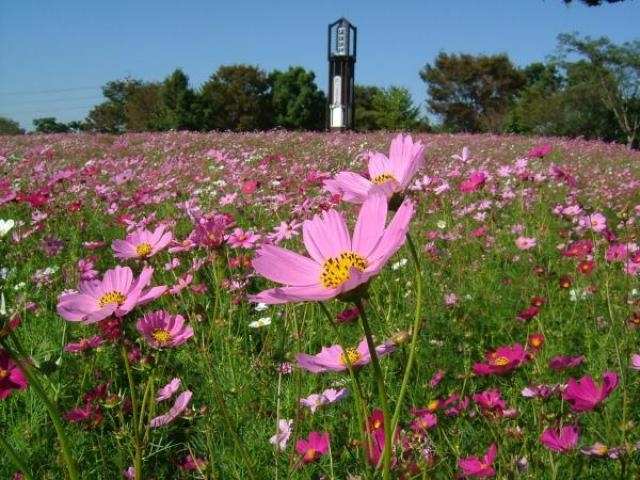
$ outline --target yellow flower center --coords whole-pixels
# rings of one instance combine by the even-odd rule
[[[356,348],[351,347],[347,348],[340,358],[340,362],[344,365],[352,365],[360,358],[360,354]]]
[[[126,296],[122,293],[117,291],[113,291],[106,293],[101,296],[98,301],[99,308],[102,308],[109,304],[115,303],[119,306],[123,304],[126,300]]]
[[[367,260],[362,256],[354,252],[349,251],[341,254],[337,257],[333,257],[326,260],[323,266],[320,276],[320,282],[324,288],[337,288],[350,278],[350,268],[355,267],[361,272],[367,268],[368,264]]]
[[[493,359],[493,364],[497,366],[505,366],[509,364],[509,359],[503,356],[499,356]]]
[[[152,250],[152,246],[148,243],[142,243],[136,246],[136,252],[139,257],[145,257],[149,255],[151,255],[150,254]]]
[[[390,181],[396,181],[397,183],[397,180],[393,174],[388,173],[385,173],[378,175],[372,179],[372,182],[379,185],[384,184]]]
[[[313,461],[316,457],[316,450],[312,448],[310,448],[305,452],[304,457],[306,461]]]
[[[437,410],[440,404],[440,401],[436,399],[431,401],[427,404],[427,409],[431,411],[433,411]]]
[[[595,449],[598,454],[601,455],[606,455],[608,452],[608,447],[605,445],[598,445]]]
[[[0,369],[0,379],[3,379],[9,376],[9,371],[4,369]]]
[[[166,343],[172,340],[172,336],[167,330],[161,329],[157,329],[152,332],[151,336],[159,343]]]

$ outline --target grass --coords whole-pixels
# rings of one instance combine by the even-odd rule
[[[124,336],[77,355],[62,350],[67,343],[106,334],[95,325],[64,321],[56,311],[60,294],[79,285],[78,259],[94,258],[98,276],[120,264],[140,273],[142,262],[116,260],[109,244],[137,227],[164,224],[178,242],[188,237],[199,213],[222,212],[232,214],[238,227],[267,236],[283,221],[302,221],[334,205],[321,184],[340,170],[366,171],[365,149],[387,152],[393,134],[230,133],[206,134],[175,133],[113,136],[76,135],[4,137],[0,140],[1,195],[0,218],[18,222],[0,241],[2,274],[0,284],[9,311],[3,320],[20,316],[21,324],[3,338],[3,349],[16,350],[15,337],[25,348],[32,373],[61,416],[87,404],[82,397],[100,385],[107,387],[96,398],[85,422],[62,421],[80,479],[118,479],[140,453],[138,478],[379,478],[362,449],[364,420],[381,405],[372,364],[353,373],[310,373],[296,366],[296,353],[315,354],[330,344],[356,345],[364,335],[360,320],[333,326],[327,320],[352,305],[338,301],[275,305],[259,312],[246,296],[274,285],[250,270],[254,248],[199,248],[171,254],[166,248],[147,260],[154,270],[151,284],[173,286],[191,272],[191,284],[176,294],[167,294],[123,317]],[[630,357],[640,351],[637,331],[640,299],[637,273],[626,273],[638,244],[640,156],[619,146],[568,139],[457,135],[417,135],[426,144],[425,163],[408,195],[417,203],[410,231],[418,252],[417,266],[406,244],[371,283],[366,312],[377,340],[395,340],[397,351],[379,360],[390,407],[394,412],[414,338],[416,360],[399,413],[400,442],[391,478],[451,478],[462,471],[457,462],[472,455],[482,459],[491,444],[498,446],[494,466],[497,478],[636,478],[640,473],[638,466],[640,373],[630,368]],[[0,403],[0,423],[7,445],[36,478],[71,478],[51,418],[33,386],[13,391]],[[562,386],[587,374],[599,384],[604,371],[616,372],[620,383],[595,410],[575,412],[560,393],[545,399],[523,397],[524,387],[541,384]],[[134,327],[143,313],[160,310],[182,315],[194,329],[194,338],[173,349],[152,349]],[[474,375],[472,366],[484,361],[487,350],[527,343],[532,334],[544,334],[544,343],[531,359],[505,375]],[[155,391],[176,376],[193,395],[187,409],[169,425],[148,429],[149,420],[169,409],[172,401],[155,403]],[[552,452],[539,441],[544,429],[576,423],[581,431],[576,445],[563,452]],[[303,466],[294,445],[312,432],[329,432],[330,452]],[[312,412],[299,400],[328,388],[349,388],[350,397]],[[561,252],[579,240],[591,240],[594,270],[586,276],[577,269],[583,259],[566,256]],[[438,424],[425,431],[412,431],[413,410],[431,405]],[[282,452],[269,442],[280,419],[293,419],[293,434]],[[601,212],[614,238],[580,225],[580,217]],[[491,176],[481,189],[461,194],[458,185],[479,169]],[[505,406],[484,410],[472,395],[498,389]],[[558,355],[586,358],[582,364],[560,371],[549,369],[549,360]],[[515,319],[537,296],[544,299],[538,314],[526,322]],[[624,262],[605,259],[611,245],[628,245],[629,254]],[[469,403],[457,413],[433,406],[454,396]],[[549,156],[521,161],[532,148],[545,143],[554,146]],[[574,188],[549,172],[553,163],[578,181]],[[342,202],[335,206],[353,223],[359,208]],[[521,236],[536,239],[535,248],[519,251],[514,241]],[[280,245],[304,253],[300,234]],[[196,469],[177,468],[189,455],[202,461]],[[0,476],[10,479],[18,467],[2,461]],[[468,164],[452,158],[466,145],[472,153]],[[562,207],[581,206],[580,215],[561,214]],[[269,316],[271,324],[251,329],[250,323]],[[248,181],[259,181],[254,193],[242,193]],[[605,446],[592,455],[584,453],[598,441]],[[436,387],[429,383],[439,370],[445,375]],[[174,257],[181,263],[172,270],[164,268]],[[419,297],[419,331],[413,329]],[[86,242],[104,242],[104,246],[88,249]]]

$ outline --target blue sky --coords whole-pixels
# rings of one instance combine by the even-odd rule
[[[241,63],[257,66],[268,72],[299,65],[315,73],[318,86],[327,92],[327,26],[344,15],[358,31],[355,79],[357,84],[387,87],[392,85],[407,87],[416,104],[425,105],[427,85],[419,78],[419,71],[428,63],[432,63],[439,52],[481,54],[507,53],[514,64],[524,66],[536,61],[543,61],[557,48],[557,34],[575,32],[593,37],[605,36],[617,44],[639,37],[640,2],[636,0],[590,8],[576,1],[568,7],[560,0],[416,0],[388,2],[373,0],[287,0],[253,1],[185,0],[181,1],[150,0],[21,0],[1,2],[0,11],[0,115],[16,120],[27,130],[32,129],[32,118],[51,116],[65,122],[84,119],[92,106],[102,102],[101,87],[107,82],[129,76],[146,81],[161,81],[176,68],[181,68],[190,78],[191,86],[197,89],[221,66]]]

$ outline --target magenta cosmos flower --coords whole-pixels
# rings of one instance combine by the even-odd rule
[[[23,374],[4,349],[0,349],[0,401],[6,398],[11,394],[13,390],[22,390],[27,388],[28,383]]]
[[[158,348],[174,347],[182,344],[194,335],[193,327],[185,326],[185,319],[180,315],[171,315],[163,310],[147,313],[136,322],[136,329],[144,336],[146,341],[151,345]]]
[[[478,375],[503,374],[507,373],[525,363],[529,358],[529,354],[521,345],[517,343],[510,347],[503,346],[494,351],[490,351],[484,355],[487,363],[477,363],[473,365],[473,372]]]
[[[151,279],[153,268],[145,267],[138,278],[134,280],[133,273],[129,267],[117,267],[104,273],[102,281],[86,281],[79,284],[79,292],[61,294],[56,311],[67,321],[80,321],[86,323],[94,323],[113,315],[117,317],[122,317],[139,305],[149,303],[164,293],[167,288],[166,286],[157,286],[145,290]]]
[[[371,356],[368,348],[366,339],[362,339],[356,348],[347,348],[346,350],[340,345],[335,345],[328,347],[323,347],[319,353],[315,355],[310,355],[302,353],[296,355],[296,359],[300,367],[310,372],[315,373],[330,371],[342,371],[347,370],[349,362],[354,367],[362,366],[371,362]],[[389,344],[383,344],[376,347],[376,352],[378,356],[383,356],[393,352],[395,347]]]
[[[495,476],[496,471],[492,465],[497,453],[497,446],[492,444],[485,455],[480,459],[475,456],[471,456],[464,459],[458,460],[458,465],[463,471],[455,476],[458,478],[465,478],[469,477],[486,478]]]
[[[147,258],[154,255],[169,245],[173,238],[172,232],[164,232],[165,226],[160,224],[153,232],[146,229],[140,229],[133,233],[126,236],[125,240],[116,239],[112,243],[112,247],[115,257],[120,259],[141,258]]]
[[[558,452],[568,452],[576,448],[579,437],[579,429],[577,423],[573,425],[565,425],[559,430],[552,427],[545,430],[540,437],[540,442],[549,449]]]
[[[310,432],[308,439],[302,439],[298,440],[295,446],[297,452],[301,455],[301,459],[304,464],[316,461],[323,455],[327,453],[329,448],[329,434],[325,432],[321,434],[317,432]]]
[[[602,403],[617,386],[618,382],[618,375],[614,372],[604,372],[602,375],[602,386],[600,389],[591,377],[585,375],[579,380],[569,379],[566,390],[563,395],[563,400],[570,403],[574,412],[582,412],[592,410]]]
[[[360,204],[364,202],[369,195],[375,192],[381,192],[390,198],[394,193],[403,191],[409,184],[417,171],[422,167],[424,159],[424,145],[420,142],[414,142],[411,136],[399,134],[391,143],[389,157],[381,153],[370,153],[368,167],[370,180],[356,173],[343,171],[336,174],[333,179],[325,180],[324,185],[327,190],[334,194],[340,195],[344,201]]]
[[[330,210],[303,223],[303,241],[311,258],[299,254],[274,245],[264,245],[258,249],[252,263],[256,272],[270,280],[286,285],[248,296],[250,301],[272,304],[302,301],[327,300],[349,291],[364,283],[377,274],[388,260],[405,242],[409,223],[414,211],[413,203],[409,199],[405,199],[386,229],[387,201],[383,195],[375,194],[368,198],[362,206],[351,239],[344,217],[338,211]]]

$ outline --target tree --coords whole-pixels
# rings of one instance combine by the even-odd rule
[[[0,135],[11,135],[24,134],[25,130],[19,127],[19,123],[11,119],[4,117],[0,117]]]
[[[372,102],[377,119],[377,124],[380,128],[388,130],[416,130],[420,124],[419,115],[419,107],[414,105],[410,92],[406,88],[394,86],[388,88],[379,90],[373,97]]]
[[[581,38],[576,34],[562,34],[558,36],[561,62],[566,66],[570,63],[567,60],[569,54],[577,54],[589,61],[598,80],[601,99],[605,106],[614,116],[620,129],[626,137],[627,147],[632,148],[636,143],[640,134],[640,40],[636,40],[619,45],[614,45],[606,36],[594,40],[589,37]]]
[[[271,93],[274,122],[276,126],[292,129],[320,130],[324,128],[326,111],[325,104],[326,100],[323,92],[319,90],[315,82],[315,74],[299,66],[290,68],[284,72],[276,70],[269,75],[269,83],[271,87]]]
[[[189,78],[181,69],[177,69],[163,81],[160,91],[160,95],[162,106],[162,110],[160,114],[160,123],[159,128],[163,130],[193,130],[198,128],[198,116],[195,92],[189,86]]]
[[[110,81],[102,87],[103,95],[107,100],[93,108],[89,113],[86,120],[87,128],[92,131],[112,133],[120,133],[127,130],[126,103],[133,93],[143,85],[142,81],[128,77],[123,80]]]
[[[44,117],[40,118],[33,119],[33,123],[36,132],[43,133],[65,133],[69,131],[69,126],[64,123],[57,122],[55,117]]]
[[[579,0],[586,5],[591,7],[594,6],[599,6],[603,4],[601,3],[618,3],[623,1],[625,0]],[[571,4],[573,0],[563,0],[565,4]]]
[[[442,118],[444,128],[451,131],[467,131],[471,132],[488,131],[501,131],[505,123],[507,110],[516,98],[517,94],[525,84],[525,77],[511,62],[506,54],[487,56],[473,56],[468,54],[452,55],[441,52],[437,57],[433,65],[428,63],[420,73],[421,78],[428,84],[428,105],[431,111]]]
[[[355,114],[355,126],[357,130],[364,131],[368,131],[377,130],[381,128],[378,123],[378,113],[374,104],[374,98],[382,93],[380,87],[375,86],[355,85],[354,92]]]
[[[153,131],[166,129],[163,122],[163,105],[161,97],[161,85],[158,83],[144,83],[137,86],[129,92],[124,104],[125,122],[125,127],[126,131],[140,132],[141,131]]]
[[[255,66],[239,65],[231,65],[229,66],[222,66],[202,85],[200,93],[203,109],[204,125],[205,129],[242,131],[267,129],[273,127],[272,118],[271,100],[269,92],[269,84],[266,73]]]

